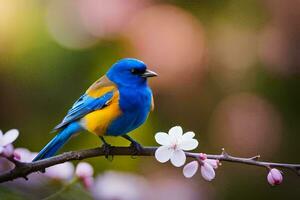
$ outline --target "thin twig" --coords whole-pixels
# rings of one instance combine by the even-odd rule
[[[11,170],[0,175],[0,183],[13,180],[21,177],[27,179],[28,175],[34,172],[43,171],[48,167],[69,161],[76,160],[80,160],[93,157],[104,156],[106,155],[106,151],[102,148],[96,148],[92,149],[67,152],[47,159],[46,159],[30,163],[17,162],[9,158],[9,160],[15,164],[15,168]],[[232,156],[223,150],[221,154],[217,155],[207,154],[207,158],[212,159],[216,159],[222,161],[238,163],[263,167],[269,169],[275,167],[284,169],[288,169],[293,171],[300,176],[300,164],[296,164],[276,163],[270,162],[258,161],[259,156],[249,157],[251,158],[245,158]],[[137,152],[133,148],[129,147],[111,147],[110,151],[110,155],[115,156],[129,156],[133,155],[140,156],[154,156],[155,151],[159,147],[145,147]],[[186,156],[192,158],[199,158],[200,154],[198,153],[192,153],[186,152]]]

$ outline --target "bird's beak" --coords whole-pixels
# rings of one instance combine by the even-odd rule
[[[147,78],[151,77],[155,77],[159,75],[153,71],[147,69],[141,76],[142,77]]]

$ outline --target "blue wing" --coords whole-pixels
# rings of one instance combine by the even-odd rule
[[[72,122],[73,122],[81,118],[87,114],[94,111],[102,108],[106,106],[108,101],[113,97],[113,91],[110,91],[101,96],[97,98],[90,97],[86,93],[79,98],[73,105],[71,109],[70,109],[65,117],[62,122],[55,127],[54,130],[55,131],[64,127]]]

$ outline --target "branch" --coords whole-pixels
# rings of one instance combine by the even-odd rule
[[[83,150],[67,152],[50,158],[30,163],[24,163],[13,160],[15,159],[7,158],[15,164],[15,168],[7,172],[0,174],[0,183],[13,180],[22,177],[26,179],[28,175],[34,172],[43,171],[48,167],[69,161],[76,160],[80,160],[93,157],[103,156],[107,155],[105,149],[101,147],[102,148],[98,148]],[[222,161],[238,163],[257,166],[262,167],[269,169],[274,167],[292,170],[297,174],[300,175],[300,164],[293,164],[277,163],[258,161],[259,156],[256,156],[248,158],[235,157],[230,155],[223,150],[222,154],[216,155],[207,154],[207,158],[214,159]],[[136,150],[130,147],[111,147],[110,151],[110,155],[115,156],[129,156],[133,155],[138,156],[154,156],[155,151],[159,147],[143,147],[140,151],[136,152]],[[199,158],[200,154],[198,153],[192,153],[186,152],[186,156],[192,158]]]

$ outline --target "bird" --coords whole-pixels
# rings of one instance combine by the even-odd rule
[[[140,150],[142,147],[139,143],[128,135],[128,133],[142,125],[146,120],[149,114],[154,108],[154,101],[152,91],[148,84],[148,78],[157,76],[157,73],[148,69],[146,64],[142,61],[135,58],[123,58],[114,63],[106,73],[106,74],[93,83],[86,91],[73,105],[61,122],[52,130],[58,133],[38,154],[33,160],[33,162],[54,156],[73,135],[85,130],[94,134],[102,140],[105,152],[109,154],[110,145],[105,141],[104,136],[121,136],[131,142],[131,146],[136,150]]]

